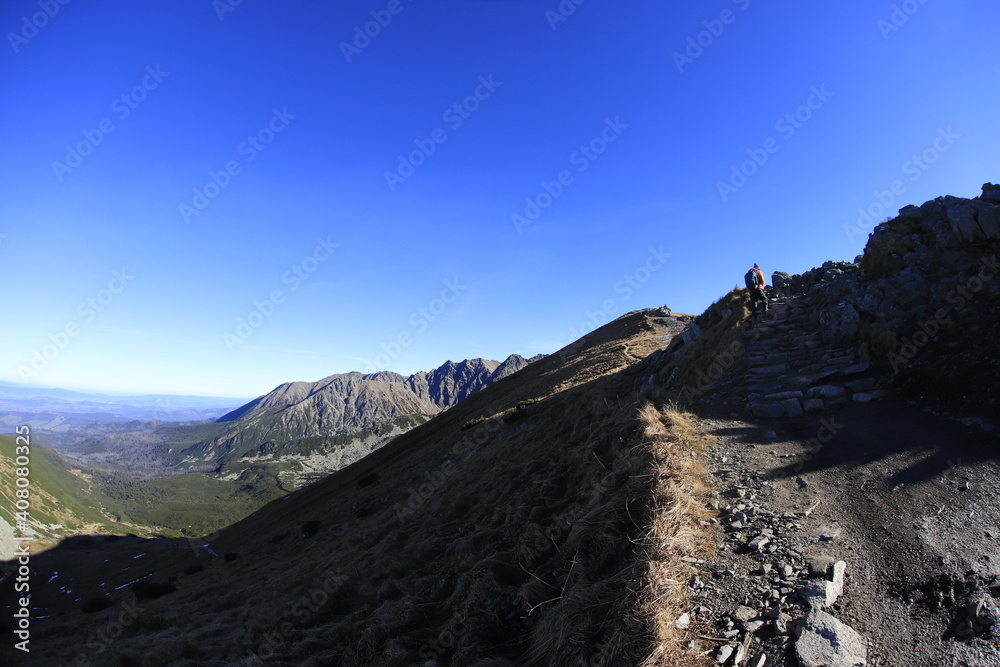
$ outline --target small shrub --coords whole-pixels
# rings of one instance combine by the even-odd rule
[[[316,535],[320,531],[321,523],[319,520],[313,519],[302,525],[302,531],[303,537],[310,538]]]
[[[536,398],[534,399],[528,399],[520,401],[513,407],[507,410],[502,413],[502,419],[508,422],[512,422],[517,420],[524,416],[524,414],[528,407],[538,402],[541,400]]]
[[[81,611],[84,613],[92,613],[104,610],[110,607],[114,604],[106,595],[97,595],[83,601],[81,605]]]
[[[223,557],[224,562],[232,562],[238,558],[238,554],[234,552],[227,552]]]
[[[158,598],[176,591],[176,586],[168,582],[141,581],[132,585],[132,590],[135,595],[137,600],[152,599]]]
[[[461,430],[464,431],[470,429],[487,420],[486,416],[482,416],[469,420],[462,425]]]

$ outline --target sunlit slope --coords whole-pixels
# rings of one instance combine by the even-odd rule
[[[30,506],[27,510],[30,530],[36,537],[35,548],[52,544],[68,534],[90,531],[107,532],[114,523],[101,512],[106,501],[92,480],[77,470],[71,470],[65,460],[33,439],[30,445],[29,463],[27,473]],[[7,525],[0,527],[4,534],[2,556],[9,555],[10,529],[17,526],[16,489],[16,440],[0,435],[0,517]]]

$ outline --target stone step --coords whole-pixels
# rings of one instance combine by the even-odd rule
[[[804,393],[800,390],[788,390],[784,391],[778,392],[763,395],[763,399],[767,401],[778,402],[788,399],[793,398],[801,399],[804,398]]]
[[[776,352],[771,354],[746,356],[744,358],[745,363],[752,366],[769,366],[794,360],[799,358],[799,355],[784,353],[780,353]]]
[[[831,368],[828,364],[821,362],[810,364],[800,369],[802,372],[806,373],[823,372],[821,371],[831,370]]]
[[[756,417],[767,418],[798,417],[804,414],[802,403],[799,398],[788,398],[780,401],[770,401],[764,400],[750,403],[750,410]]]
[[[785,364],[773,364],[775,365],[764,366],[753,368],[748,371],[748,376],[752,374],[756,376],[774,375],[786,373],[789,367]]]
[[[824,359],[823,361],[828,364],[835,366],[845,366],[854,365],[856,362],[856,358],[853,352],[845,354],[838,354],[833,356],[829,359]]]
[[[769,349],[777,347],[778,343],[777,339],[769,338],[759,338],[759,339],[751,341],[748,343],[747,347],[754,348],[760,347],[761,348]]]
[[[815,384],[834,374],[833,372],[816,372],[812,373],[804,373],[786,377],[783,381],[786,386],[792,388],[805,388]]]
[[[779,392],[788,389],[782,383],[773,383],[771,384],[767,384],[752,386],[747,385],[747,389],[750,394],[760,397],[770,394]]]

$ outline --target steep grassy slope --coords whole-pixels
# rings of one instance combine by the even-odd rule
[[[578,664],[582,660],[599,660],[601,664],[637,664],[658,648],[666,656],[678,655],[667,619],[680,555],[700,555],[707,547],[691,498],[699,492],[694,444],[673,436],[676,420],[645,404],[636,392],[646,381],[635,365],[681,328],[677,320],[646,310],[627,315],[593,333],[561,355],[552,355],[501,381],[340,472],[268,506],[205,541],[217,558],[194,542],[166,540],[66,545],[36,560],[40,578],[56,569],[72,596],[42,587],[37,599],[54,620],[38,626],[40,658],[92,656],[94,640],[107,658],[130,664],[161,664],[180,659],[193,664],[358,665],[466,664]],[[142,611],[122,628],[121,638],[100,641],[108,622],[79,610],[86,599],[105,594],[120,619],[138,592],[126,585],[137,579],[171,584],[177,591],[141,603]],[[463,425],[480,416],[486,420],[463,431]],[[154,657],[145,648],[154,642],[160,648]]]
[[[37,536],[36,549],[51,545],[70,532],[103,532],[111,529],[114,523],[101,511],[107,501],[90,478],[77,471],[71,471],[63,459],[34,439],[31,444],[29,472],[27,476],[30,506],[29,511],[31,532]],[[17,525],[15,501],[15,439],[0,435],[0,517],[5,523],[0,529],[2,533],[2,556],[9,557],[11,552],[10,530]]]

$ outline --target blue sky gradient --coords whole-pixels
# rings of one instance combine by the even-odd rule
[[[0,275],[5,286],[0,379],[76,388],[252,397],[283,383],[353,370],[413,372],[462,358],[551,353],[594,326],[633,309],[663,305],[695,315],[738,283],[749,264],[793,273],[860,254],[871,227],[903,206],[943,195],[975,196],[983,182],[999,179],[995,32],[1000,6],[985,0],[768,4],[755,0],[685,3],[642,1],[415,0],[320,2],[16,2],[0,8],[4,159],[0,163]]]

